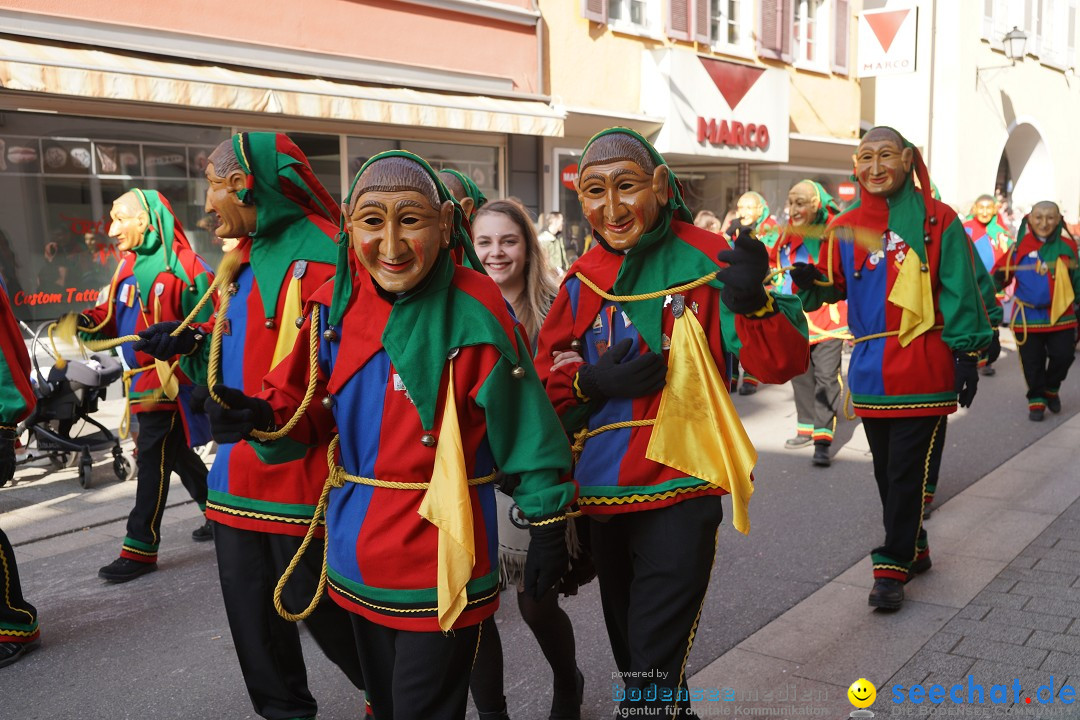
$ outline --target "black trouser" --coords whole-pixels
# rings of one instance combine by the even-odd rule
[[[204,509],[207,497],[207,470],[203,461],[187,443],[180,412],[174,410],[139,413],[139,425],[137,467],[137,483],[135,505],[128,518],[126,536],[121,556],[144,562],[156,562],[160,538],[161,523],[167,500],[171,475],[175,471],[193,499]]]
[[[806,372],[791,379],[793,388],[797,414],[797,422],[800,428],[811,426],[815,443],[831,444],[835,426],[837,402],[840,396],[841,389],[839,376],[841,364],[843,341],[839,339],[829,339],[810,346],[810,363]]]
[[[691,708],[684,690],[683,699],[673,703],[679,688],[686,688],[685,667],[696,632],[715,557],[717,532],[723,513],[720,496],[704,496],[663,508],[613,515],[608,522],[592,522],[590,529],[605,621],[616,664],[623,677],[625,690],[613,682],[613,699],[621,700],[623,709],[656,708],[660,717],[680,716]],[[659,686],[660,692],[649,692],[652,685]]]
[[[306,671],[297,625],[280,617],[273,606],[273,589],[303,540],[299,537],[250,531],[215,523],[215,541],[222,592],[230,628],[247,689],[256,713],[269,720],[315,717],[318,706],[308,688]],[[304,623],[321,649],[346,675],[358,690],[363,690],[363,679],[348,613],[325,597]],[[295,613],[306,607],[315,593],[322,562],[322,540],[313,540],[282,593],[282,602],[286,609]],[[364,695],[358,691],[356,701],[357,715],[363,715]]]
[[[863,425],[873,458],[874,473],[882,503],[885,543],[871,551],[875,578],[889,578],[906,581],[908,569],[917,556],[928,551],[926,531],[921,527],[924,496],[931,481],[937,478],[945,438],[946,416],[904,418],[863,418]]]
[[[470,673],[477,650],[480,624],[453,630],[449,633],[404,631],[385,627],[354,614],[350,616],[368,687],[367,691],[373,715],[378,720],[461,720],[465,717]]]
[[[0,642],[30,642],[38,637],[37,610],[24,599],[13,549],[6,534],[0,528]]]
[[[1070,328],[1051,332],[1029,332],[1024,343],[1018,346],[1022,368],[1028,388],[1027,395],[1029,402],[1040,402],[1044,405],[1047,398],[1056,395],[1075,357],[1075,330]]]

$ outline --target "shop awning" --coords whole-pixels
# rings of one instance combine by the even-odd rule
[[[76,97],[359,122],[468,131],[562,137],[565,114],[540,101],[448,94],[404,88],[390,88],[218,66],[172,61],[155,56],[119,53],[77,46],[50,43],[0,36],[0,84],[4,89]]]

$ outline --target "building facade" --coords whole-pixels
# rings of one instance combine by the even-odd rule
[[[568,235],[579,242],[586,229],[573,188],[577,157],[592,133],[612,125],[629,126],[650,138],[680,176],[691,210],[711,209],[722,219],[745,190],[758,190],[781,220],[789,188],[804,177],[819,180],[835,195],[848,179],[859,135],[860,89],[853,72],[855,3],[844,0],[540,0],[553,107],[565,111],[564,137],[544,139],[544,207],[566,213]]]
[[[1075,74],[1078,63],[1076,40],[1078,29],[1077,0],[912,0],[898,1],[864,0],[867,11],[883,11],[885,21],[876,23],[882,38],[868,37],[865,47],[891,40],[893,54],[910,28],[910,63],[884,75],[862,78],[864,127],[880,123],[896,127],[923,150],[932,178],[944,200],[965,214],[979,195],[996,193],[1010,202],[1015,221],[1038,200],[1057,201],[1069,222],[1075,222],[1080,205],[1080,178],[1074,119],[1080,111],[1080,81]],[[1023,55],[1013,63],[1006,55],[1003,38],[1014,27],[1026,35]]]
[[[321,181],[338,198],[361,163],[376,152],[397,148],[413,150],[437,166],[462,170],[490,195],[514,194],[536,210],[540,203],[540,137],[563,135],[563,118],[547,98],[540,15],[532,0],[358,0],[354,2],[263,0],[254,15],[251,4],[180,0],[168,4],[98,0],[0,0],[0,268],[20,319],[37,322],[89,304],[108,281],[117,260],[106,235],[111,201],[133,185],[157,189],[170,199],[196,249],[213,264],[221,254],[203,211],[206,188],[203,173],[209,151],[236,130],[284,130],[304,149]]]

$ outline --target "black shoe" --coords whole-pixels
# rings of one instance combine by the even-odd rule
[[[752,395],[756,393],[758,389],[757,385],[744,382],[739,388],[738,394],[743,396]]]
[[[157,562],[145,563],[121,557],[99,570],[98,576],[110,583],[124,583],[146,574],[157,570]]]
[[[916,575],[924,573],[933,567],[932,566],[931,556],[927,555],[915,560],[909,568],[908,576],[909,580]]]
[[[206,520],[205,523],[193,531],[191,535],[193,541],[202,542],[213,540],[214,536],[213,526],[210,520]]]
[[[1056,414],[1061,412],[1061,404],[1060,397],[1055,396],[1047,399],[1047,409],[1051,412]]]
[[[923,520],[929,519],[934,510],[932,503],[928,503],[923,506],[922,517]]]
[[[990,365],[985,365],[987,366],[982,367],[979,372],[983,376],[994,376],[997,370]]]
[[[573,699],[560,698],[558,693],[553,693],[552,704],[548,720],[580,720],[581,714],[581,706],[583,701],[584,681],[583,674],[579,668],[576,671],[576,684]]]
[[[1040,422],[1044,420],[1044,409],[1030,409],[1029,412],[1029,420],[1031,421]]]
[[[891,610],[896,610],[900,608],[904,599],[903,583],[898,580],[887,578],[877,578],[868,599],[868,604],[873,607]]]
[[[27,642],[0,642],[0,668],[13,664],[18,661],[24,656],[40,646],[41,642],[39,637]]]
[[[785,441],[785,449],[798,449],[808,447],[812,442],[812,436],[808,435],[798,435]]]
[[[814,454],[812,460],[812,465],[819,467],[829,467],[831,464],[830,449],[830,445],[825,443],[815,443]]]

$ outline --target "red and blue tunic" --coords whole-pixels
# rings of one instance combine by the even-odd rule
[[[479,311],[494,316],[517,353],[525,376],[518,378],[512,362],[493,344],[471,344],[451,349],[449,358],[438,359],[439,379],[426,385],[437,389],[436,417],[443,415],[449,366],[453,362],[454,390],[467,477],[491,477],[496,469],[522,477],[514,498],[528,518],[554,516],[574,499],[575,486],[560,480],[570,465],[567,440],[534,372],[524,340],[517,333],[498,288],[487,277],[458,266],[450,274],[427,285],[425,291],[470,298],[480,305],[455,301],[451,309],[456,322],[468,324]],[[349,476],[392,482],[427,483],[433,475],[438,427],[427,437],[421,415],[383,341],[394,305],[376,292],[367,274],[361,271],[348,309],[329,337],[320,332],[316,399],[331,397],[332,408],[314,401],[287,440],[319,446],[325,458],[325,441],[337,432],[340,438],[339,464]],[[418,632],[438,632],[437,605],[438,529],[417,512],[424,497],[423,490],[385,487],[353,481],[331,490],[326,518],[328,579],[331,597],[344,608],[383,626]],[[469,486],[477,558],[467,589],[468,603],[453,627],[474,625],[495,612],[498,603],[499,579],[495,486],[491,482]],[[272,404],[279,426],[286,424],[302,401],[309,379],[309,348],[300,340],[293,353],[265,379],[267,390],[260,395]],[[317,294],[321,332],[325,330],[333,290],[330,283]],[[419,327],[410,335],[426,345],[425,328]],[[309,324],[300,333],[307,338]]]
[[[94,327],[101,326],[95,334],[100,337],[115,338],[138,333],[159,322],[183,321],[199,302],[213,281],[213,275],[204,260],[185,244],[175,243],[172,248],[175,258],[192,283],[177,275],[168,267],[157,274],[149,288],[140,288],[135,272],[136,264],[144,261],[144,257],[130,252],[124,254],[111,282],[108,296],[104,303],[82,313]],[[194,354],[178,359],[179,366],[174,376],[179,382],[179,394],[174,402],[164,395],[153,356],[133,351],[130,343],[124,343],[119,349],[125,364],[134,373],[128,395],[132,413],[179,411],[189,446],[196,447],[210,441],[209,423],[205,415],[191,410],[191,393],[196,385],[205,385],[208,344],[204,343]],[[209,303],[201,314],[208,316],[213,310]]]
[[[207,518],[240,529],[299,536],[305,534],[328,471],[326,452],[329,441],[328,435],[314,446],[304,446],[284,440],[269,449],[260,448],[259,453],[246,441],[219,445],[217,455],[208,477]],[[298,319],[295,312],[289,316],[285,288],[273,288],[278,305],[272,317],[265,317],[264,299],[249,262],[253,241],[246,237],[233,252],[240,253],[240,266],[232,286],[223,290],[232,293],[226,319],[207,326],[222,335],[221,366],[218,382],[253,395],[262,390],[263,377],[273,369],[279,333],[286,328],[293,330]],[[334,276],[334,265],[298,259],[289,266],[285,280],[298,279],[301,303],[305,306],[317,289]],[[306,337],[301,331],[297,341],[303,345]]]
[[[825,304],[813,311],[806,313],[809,333],[809,343],[812,346],[829,339],[847,339],[851,337],[847,325],[847,304],[844,300],[833,303]],[[820,255],[820,241],[815,249],[798,233],[790,230],[781,234],[775,246],[769,251],[773,267],[777,270],[798,262],[816,264]],[[788,273],[782,273],[779,287],[780,291],[787,294],[794,294],[794,286]]]
[[[838,216],[830,225],[826,251],[818,260],[817,267],[832,283],[829,287],[798,288],[805,307],[815,309],[822,303],[848,300],[848,323],[856,342],[849,365],[848,378],[856,414],[866,417],[910,417],[944,415],[956,411],[955,368],[954,351],[979,351],[991,343],[992,331],[977,283],[972,246],[955,212],[941,201],[931,200],[929,242],[923,242],[923,222],[897,220],[925,218],[923,199],[910,182],[889,200],[889,224],[878,251],[872,252],[861,243],[837,238],[852,228],[855,208]],[[930,278],[935,310],[934,326],[902,348],[898,340],[903,310],[888,301],[903,262],[909,252],[916,252]]]
[[[1013,315],[1009,323],[1021,338],[1029,332],[1039,333],[1071,329],[1077,327],[1076,302],[1071,303],[1055,321],[1051,323],[1051,311],[1056,283],[1065,282],[1071,285],[1075,298],[1080,292],[1080,276],[1077,243],[1072,237],[1066,237],[1059,231],[1051,238],[1044,240],[1038,238],[1028,229],[1022,239],[999,259],[993,269],[1004,273],[1006,285],[1015,278]],[[1062,258],[1069,271],[1063,279],[1057,272],[1057,259]]]
[[[675,319],[667,300],[659,310],[659,336],[649,344],[621,303],[602,298],[575,276],[580,273],[605,292],[611,291],[628,257],[597,245],[570,267],[539,335],[537,357],[545,358],[578,344],[585,362],[594,365],[609,347],[627,338],[633,342],[627,358],[648,352],[662,352],[666,357]],[[579,505],[586,514],[613,514],[665,507],[698,496],[727,494],[720,488],[644,457],[652,432],[651,425],[610,430],[588,439],[575,466],[575,479],[579,484]],[[809,359],[804,317],[799,301],[793,296],[773,295],[778,312],[758,319],[732,313],[721,303],[718,281],[685,292],[685,307],[695,314],[708,340],[710,353],[722,376],[725,372],[724,352],[737,352],[743,365],[763,382],[780,384],[805,371]],[[544,362],[539,370],[552,403],[568,430],[593,429],[614,423],[656,418],[662,392],[636,398],[612,398],[602,402],[585,399],[574,389],[579,363],[570,363],[550,372]],[[719,270],[716,254],[729,247],[724,237],[673,219],[668,233],[654,246],[631,250],[649,255],[638,259],[655,267],[669,265],[668,258],[688,258],[693,265],[668,287],[696,280],[701,269]],[[653,292],[659,288],[642,285],[629,294]],[[687,428],[687,432],[710,432],[711,428]]]

